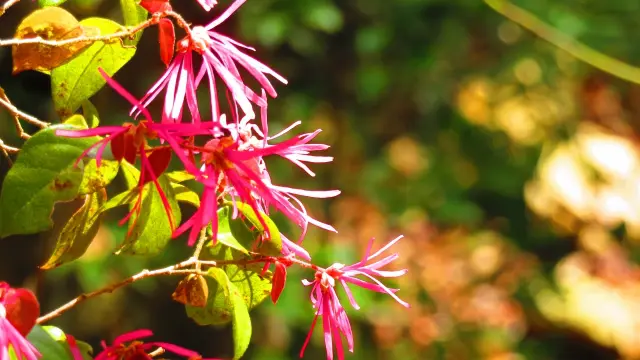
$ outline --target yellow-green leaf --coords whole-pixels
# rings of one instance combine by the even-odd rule
[[[86,49],[81,54],[65,64],[56,68],[51,72],[52,86],[52,94],[56,111],[63,117],[70,116],[88,99],[104,86],[106,82],[97,69],[101,68],[111,77],[134,56],[136,49],[132,46],[125,47],[119,39],[115,39],[109,42],[97,41]],[[88,18],[79,23],[86,27],[95,27],[99,29],[101,35],[108,35],[123,30],[122,26],[113,21],[102,18]]]

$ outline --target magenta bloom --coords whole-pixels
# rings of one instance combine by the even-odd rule
[[[10,352],[14,352],[18,359],[35,360],[42,356],[38,351],[25,337],[33,327],[39,314],[39,305],[33,293],[25,289],[12,289],[6,282],[0,282],[0,360],[10,360]]]
[[[255,115],[251,103],[261,106],[266,106],[266,100],[259,96],[244,83],[238,69],[238,65],[246,70],[270,96],[276,97],[277,93],[266,76],[268,74],[286,84],[287,80],[265,65],[239,50],[239,46],[249,50],[255,50],[212,30],[235,12],[246,0],[236,0],[227,10],[205,27],[199,26],[193,27],[189,35],[178,43],[176,56],[160,78],[147,92],[140,102],[145,108],[164,90],[166,89],[162,122],[181,122],[185,100],[194,123],[202,120],[198,107],[195,90],[206,75],[210,90],[212,119],[217,120],[221,114],[218,98],[217,79],[220,78],[227,88],[233,112],[236,105],[241,108],[244,114],[243,118],[254,119]],[[202,64],[196,76],[194,71],[193,58],[194,52],[202,57]],[[209,9],[217,2],[210,0],[199,0],[205,9]],[[137,117],[139,110],[134,108],[131,114]]]
[[[65,137],[76,138],[99,136],[107,136],[85,150],[77,160],[76,164],[92,150],[98,148],[95,158],[99,167],[107,145],[111,145],[111,151],[114,158],[119,161],[124,160],[134,165],[139,157],[141,162],[141,170],[138,187],[142,188],[146,183],[152,181],[158,191],[169,220],[172,229],[176,228],[170,206],[167,199],[158,182],[158,178],[167,168],[171,159],[172,149],[166,146],[151,148],[148,143],[149,140],[159,139],[165,141],[171,134],[165,128],[154,123],[149,112],[141,106],[137,100],[120,85],[106,74],[103,70],[99,69],[103,77],[111,87],[135,106],[141,109],[147,119],[136,124],[126,123],[120,126],[105,126],[83,130],[57,130],[56,135]],[[124,224],[134,213],[139,213],[142,199],[142,191],[140,191],[135,204],[130,212],[120,223]],[[183,128],[190,134],[193,130],[188,125]],[[172,150],[183,151],[178,148]]]
[[[301,359],[304,355],[304,352],[309,342],[317,321],[318,316],[322,316],[325,346],[328,360],[333,360],[333,344],[335,340],[338,357],[339,360],[344,360],[344,351],[342,343],[342,335],[346,338],[349,351],[353,353],[353,335],[349,320],[344,309],[341,304],[335,290],[335,279],[326,272],[317,272],[315,282],[303,282],[307,285],[313,285],[311,293],[311,300],[316,312],[309,332],[300,353]]]
[[[35,360],[41,357],[41,355],[35,347],[19,332],[15,328],[6,318],[6,310],[2,304],[0,304],[0,360],[9,360],[9,348],[13,349],[19,359]]]
[[[305,286],[313,286],[311,293],[311,300],[316,312],[310,331],[300,353],[302,358],[315,326],[318,316],[322,316],[324,337],[328,360],[332,360],[334,355],[333,345],[335,341],[339,360],[344,359],[344,351],[342,345],[342,335],[346,338],[349,352],[353,352],[353,336],[347,315],[339,300],[335,291],[336,282],[340,282],[354,308],[359,309],[357,304],[348,285],[349,283],[370,290],[382,293],[387,293],[403,306],[408,308],[410,305],[394,295],[397,289],[390,289],[380,282],[376,277],[396,277],[404,275],[408,270],[386,271],[380,269],[398,258],[398,254],[392,254],[372,263],[366,264],[377,257],[403,237],[399,236],[391,241],[375,253],[370,255],[373,239],[369,243],[362,260],[352,265],[334,264],[326,269],[318,270],[315,275],[315,280],[311,282],[303,280]],[[362,280],[357,276],[362,276],[373,282]]]
[[[328,230],[335,231],[331,226],[311,218],[295,195],[311,196],[321,198],[339,195],[339,191],[309,191],[275,186],[271,184],[262,157],[273,155],[286,157],[302,148],[306,151],[316,150],[313,146],[307,144],[318,132],[301,135],[275,145],[264,146],[262,142],[250,135],[252,127],[246,119],[236,124],[227,124],[223,115],[220,123],[222,136],[216,136],[201,147],[185,144],[182,147],[193,151],[193,155],[200,154],[202,167],[194,173],[192,165],[187,169],[205,186],[201,199],[201,206],[194,215],[177,229],[174,236],[178,236],[190,229],[189,244],[194,244],[200,230],[211,223],[214,234],[217,234],[217,203],[219,195],[229,195],[233,201],[240,201],[251,206],[256,213],[265,212],[272,206],[285,215],[306,231],[307,224],[312,223]],[[183,162],[188,161],[188,157],[182,153]],[[318,149],[325,149],[324,145]],[[299,206],[294,206],[291,201]],[[238,213],[234,210],[234,216]]]
[[[104,341],[102,343],[103,351],[96,356],[94,360],[121,360],[128,359],[145,360],[143,359],[151,360],[152,358],[148,353],[161,348],[176,355],[190,359],[202,359],[199,353],[172,344],[161,342],[149,342],[145,343],[139,339],[151,337],[154,334],[149,330],[143,329],[130,332],[116,337],[112,345],[108,346]]]

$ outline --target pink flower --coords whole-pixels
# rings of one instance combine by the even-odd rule
[[[72,335],[66,334],[66,341],[72,354],[73,360],[84,360],[82,353],[78,346],[76,339]]]
[[[344,350],[342,344],[342,335],[346,338],[349,351],[353,353],[353,335],[349,320],[344,309],[341,304],[335,291],[335,280],[332,276],[325,272],[317,272],[315,282],[304,282],[305,285],[313,285],[311,293],[311,300],[316,312],[309,332],[300,353],[301,359],[304,355],[304,352],[309,342],[315,326],[318,316],[322,316],[325,346],[328,360],[333,360],[333,344],[335,340],[339,360],[344,359]]]
[[[13,349],[19,359],[35,360],[42,356],[38,351],[6,318],[7,313],[5,307],[0,303],[0,360],[9,360],[9,348]]]
[[[169,220],[171,228],[175,228],[172,212],[168,201],[158,182],[158,178],[168,167],[171,157],[172,151],[170,147],[162,146],[151,148],[148,143],[149,140],[160,139],[166,141],[171,132],[153,122],[151,116],[146,109],[142,108],[138,101],[120,85],[112,79],[100,68],[100,72],[110,86],[131,103],[141,109],[147,119],[139,122],[138,124],[126,123],[120,126],[105,126],[83,130],[56,130],[56,135],[66,137],[75,138],[90,137],[103,135],[107,136],[86,149],[77,160],[76,164],[92,150],[98,147],[95,157],[98,166],[100,166],[104,151],[109,143],[114,158],[119,161],[124,160],[134,165],[139,156],[141,163],[141,171],[138,186],[141,190],[146,183],[152,181],[158,191]],[[136,202],[126,217],[120,221],[122,225],[135,213],[140,213],[142,198],[142,191],[140,191]],[[191,130],[189,126],[185,126],[185,130]],[[179,147],[172,150],[183,151]]]
[[[236,0],[226,11],[205,27],[195,25],[186,38],[178,42],[176,56],[160,79],[150,88],[140,102],[145,108],[166,88],[162,122],[181,122],[185,100],[194,123],[202,120],[198,107],[195,90],[206,75],[210,92],[212,119],[216,120],[221,116],[216,83],[218,76],[228,89],[232,107],[232,111],[236,111],[235,104],[241,108],[246,118],[253,119],[255,114],[251,105],[252,102],[259,106],[266,106],[266,101],[244,84],[237,65],[243,68],[256,79],[262,88],[272,97],[276,97],[277,93],[265,75],[268,74],[286,84],[285,79],[265,65],[239,50],[238,46],[250,50],[255,50],[219,33],[211,30],[224,21],[243,4],[246,0]],[[196,76],[193,63],[194,53],[202,56],[202,64]],[[211,0],[201,2],[206,10],[216,3]],[[131,113],[136,118],[139,112],[134,108]]]
[[[263,156],[280,155],[284,157],[289,154],[295,152],[298,147],[304,146],[318,133],[300,135],[275,145],[263,146],[263,142],[251,136],[252,126],[248,125],[248,120],[243,120],[237,124],[227,124],[223,115],[221,119],[221,135],[216,136],[201,147],[182,143],[183,148],[193,151],[193,157],[200,153],[201,169],[194,172],[187,168],[205,187],[201,199],[201,206],[194,215],[177,229],[174,236],[178,236],[190,229],[189,244],[194,244],[200,229],[211,223],[215,235],[217,231],[217,201],[219,195],[229,195],[233,201],[240,201],[251,206],[255,213],[267,212],[271,205],[305,230],[309,222],[335,232],[334,228],[311,218],[295,195],[309,196],[323,198],[337,195],[340,191],[310,191],[274,186],[270,181],[264,165]],[[265,229],[267,226],[263,219],[259,216]],[[189,158],[181,154],[184,158],[183,162]],[[298,207],[291,204],[292,199]]]
[[[4,282],[0,282],[0,360],[9,360],[10,349],[12,349],[18,359],[34,360],[40,358],[41,354],[37,350],[25,337],[31,330],[35,324],[40,311],[38,302],[33,293],[26,289],[14,289]]]
[[[198,0],[198,2],[206,11],[210,11],[213,7],[213,6],[217,4],[217,1],[215,0]]]
[[[303,357],[304,351],[309,341],[318,317],[322,315],[324,336],[328,360],[333,360],[333,342],[335,341],[339,360],[344,359],[341,334],[346,338],[349,351],[353,353],[353,336],[348,318],[335,292],[336,281],[340,283],[345,291],[351,304],[355,309],[359,309],[348,284],[359,286],[369,290],[388,294],[404,307],[410,307],[410,305],[396,296],[397,289],[390,289],[380,282],[376,277],[398,277],[404,275],[408,270],[386,271],[380,269],[399,257],[398,253],[392,254],[369,264],[367,263],[376,258],[403,237],[399,236],[391,241],[378,251],[370,255],[373,239],[369,243],[362,260],[352,265],[334,264],[326,269],[321,269],[316,272],[314,281],[302,280],[305,286],[313,285],[311,296],[311,300],[316,312],[310,331],[300,353],[300,357]],[[357,277],[362,276],[372,281],[370,283]]]
[[[308,224],[310,223],[328,231],[337,232],[333,227],[317,220],[308,215],[306,209],[297,196],[303,196],[315,198],[327,198],[334,197],[340,194],[339,190],[319,191],[313,191],[281,186],[273,184],[265,163],[264,156],[277,155],[290,161],[311,176],[316,176],[305,163],[327,163],[332,161],[334,157],[311,155],[311,152],[326,150],[330,146],[322,144],[309,144],[320,132],[320,130],[296,136],[288,140],[269,145],[269,141],[281,137],[292,129],[301,124],[300,120],[273,136],[268,137],[267,106],[261,108],[261,130],[257,125],[250,123],[247,118],[228,125],[223,121],[224,126],[230,130],[232,136],[243,142],[242,148],[249,150],[248,154],[252,156],[252,160],[242,160],[252,172],[245,171],[246,174],[254,175],[251,180],[268,191],[273,196],[256,196],[256,205],[259,209],[267,214],[272,206],[282,212],[297,225],[302,229],[298,242],[299,244],[306,234]],[[237,189],[233,186],[229,186],[226,190],[234,199],[238,197],[242,199],[242,195],[237,193]],[[253,137],[254,131],[261,139]],[[292,243],[286,244],[293,251]],[[267,100],[263,91],[262,97]]]
[[[161,342],[149,342],[145,343],[139,339],[152,336],[154,334],[149,330],[143,329],[130,332],[116,337],[112,345],[108,346],[104,341],[102,343],[103,351],[96,356],[94,360],[142,360],[146,359],[151,360],[150,352],[160,348],[177,355],[190,359],[202,359],[199,353],[172,344]]]

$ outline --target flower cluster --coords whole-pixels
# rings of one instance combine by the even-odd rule
[[[267,118],[268,97],[277,97],[271,79],[286,84],[286,79],[247,53],[253,49],[217,32],[216,28],[233,14],[246,0],[236,0],[209,24],[188,28],[186,37],[178,41],[173,56],[162,58],[168,66],[166,70],[139,101],[106,73],[101,73],[109,85],[132,104],[131,121],[118,126],[104,126],[83,130],[58,130],[57,135],[67,137],[90,137],[98,135],[104,137],[83,153],[80,158],[93,154],[99,167],[107,151],[112,152],[109,157],[135,165],[139,162],[140,174],[137,188],[153,183],[161,198],[175,238],[187,233],[189,246],[193,246],[204,228],[211,227],[216,242],[218,205],[222,200],[245,203],[253,209],[266,232],[262,238],[272,237],[262,215],[274,210],[283,214],[302,230],[299,238],[294,242],[283,236],[283,257],[276,261],[272,299],[276,301],[286,279],[286,269],[294,258],[310,260],[310,256],[301,245],[309,224],[335,233],[334,227],[311,217],[299,197],[328,198],[339,195],[339,190],[316,191],[300,189],[274,183],[265,162],[266,157],[279,157],[285,159],[311,176],[315,176],[308,164],[332,162],[332,157],[316,155],[329,146],[313,142],[321,130],[294,135],[288,135],[301,123],[297,121],[280,133],[270,136]],[[335,264],[326,269],[311,265],[317,271],[314,281],[304,283],[312,287],[311,300],[315,311],[314,326],[318,316],[322,316],[328,360],[333,358],[333,342],[337,344],[338,358],[343,359],[341,334],[346,337],[348,349],[353,352],[353,338],[348,318],[336,294],[335,285],[340,282],[354,308],[358,309],[348,284],[387,294],[404,306],[409,306],[395,295],[396,290],[387,288],[376,278],[400,276],[407,271],[385,271],[379,270],[399,256],[395,254],[368,264],[401,238],[397,238],[370,256],[371,242],[363,260],[350,266]],[[158,179],[168,167],[172,157],[177,158],[185,171],[202,184],[199,207],[192,217],[180,224],[173,219],[170,204],[159,183]],[[115,344],[98,355],[99,359],[119,359],[118,354],[146,354],[151,347],[162,347],[179,355],[195,356],[188,351],[168,344],[135,342],[126,346],[122,344],[151,334],[147,331],[139,331],[116,339]],[[196,90],[204,83],[208,89],[211,114],[201,113]],[[162,114],[156,122],[146,108],[164,94]],[[141,211],[142,190],[124,221]],[[154,11],[169,11],[168,1],[152,2]],[[241,72],[251,76],[259,88],[253,89],[245,83]],[[216,1],[197,0],[207,12],[216,5]]]

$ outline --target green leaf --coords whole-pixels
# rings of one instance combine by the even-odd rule
[[[225,323],[232,320],[234,344],[234,359],[239,359],[244,353],[248,347],[251,338],[252,328],[249,312],[241,291],[230,277],[220,268],[212,268],[208,270],[208,284],[210,292],[209,300],[204,308],[198,308],[187,305],[187,314],[200,324],[205,325],[219,323]]]
[[[223,244],[244,254],[248,254],[248,251],[234,236],[231,229],[231,223],[233,220],[231,219],[232,213],[232,208],[229,206],[223,206],[218,211],[218,222],[217,241]]]
[[[89,128],[96,128],[99,124],[99,117],[98,112],[94,105],[88,100],[84,100],[81,105],[84,117]]]
[[[116,176],[119,169],[119,163],[116,161],[102,160],[99,168],[97,165],[97,161],[93,159],[85,163],[83,178],[79,190],[80,195],[90,194],[102,189],[109,185]]]
[[[120,41],[115,40],[108,43],[97,41],[87,48],[80,54],[67,63],[52,70],[51,74],[52,84],[52,92],[55,108],[59,115],[64,118],[71,115],[88,99],[104,86],[106,82],[98,71],[99,66],[111,77],[134,56],[136,50],[135,47],[124,47]],[[107,35],[122,30],[122,26],[110,20],[102,18],[88,18],[80,22],[81,25],[99,28],[101,35]]]
[[[139,190],[138,188],[133,188],[110,198],[99,210],[100,214],[101,213],[105,212],[119,206],[126,205],[136,201]]]
[[[200,199],[198,194],[189,188],[183,185],[172,182],[171,186],[172,186],[176,195],[177,201],[189,203],[197,208],[200,207]]]
[[[166,173],[167,177],[174,183],[179,183],[194,179],[195,179],[195,176],[190,173],[186,171],[173,171]]]
[[[260,211],[260,215],[269,230],[270,238],[262,239],[264,234],[266,234],[264,226],[250,205],[239,202],[236,202],[236,206],[241,215],[235,220],[229,220],[230,228],[233,235],[241,244],[255,252],[270,256],[279,256],[282,252],[282,240],[280,232],[274,222],[265,214]]]
[[[71,350],[67,342],[67,335],[60,329],[53,326],[44,326],[36,325],[27,336],[27,340],[35,346],[42,355],[41,360],[74,360]],[[81,352],[84,359],[93,359],[89,354],[93,351],[87,343],[75,340]]]
[[[50,269],[75,260],[84,254],[95,237],[98,231],[100,225],[101,215],[99,211],[106,199],[106,192],[103,190],[85,196],[85,202],[82,207],[71,216],[60,231],[55,233],[56,237],[55,246],[51,255],[44,265],[41,266],[42,269]]]
[[[139,5],[138,5],[136,0],[120,0],[121,9],[123,14],[124,22],[126,26],[136,26],[146,20],[148,15],[147,11]],[[134,39],[125,39],[124,41],[125,45],[136,45],[139,41],[142,35],[142,31],[138,31],[134,36]]]
[[[140,175],[140,171],[134,166],[125,161],[120,162],[122,172],[127,188],[131,189],[137,186],[139,179]]]
[[[267,298],[271,294],[272,273],[268,270],[262,276],[262,264],[254,264],[242,265],[228,264],[220,267],[226,274],[230,282],[233,283],[240,293],[247,309],[251,310]],[[231,320],[227,312],[220,312],[219,309],[223,307],[225,303],[224,292],[219,289],[217,283],[207,278],[208,282],[209,294],[207,304],[204,308],[186,306],[187,315],[193,319],[200,325],[221,324],[225,324]],[[208,252],[203,253],[203,258],[214,260],[230,260],[249,259],[246,255],[218,241],[218,244]]]
[[[38,4],[40,7],[59,6],[68,0],[38,0]]]
[[[134,211],[129,220],[129,234],[115,254],[123,253],[135,255],[156,255],[162,251],[170,240],[174,229],[180,223],[181,215],[174,191],[169,180],[162,174],[158,179],[159,185],[166,197],[170,206],[173,220],[173,229],[171,226],[159,192],[154,183],[150,182],[144,185],[142,189],[142,198],[140,202],[139,209],[135,209],[137,200],[129,204],[129,210]]]
[[[83,151],[97,141],[95,138],[71,138],[59,137],[55,135],[55,129],[74,129],[68,125],[59,125],[43,129],[26,141],[14,164],[7,174],[0,193],[0,237],[18,234],[28,234],[35,233],[49,229],[52,225],[51,214],[55,203],[61,201],[70,201],[76,197],[83,177],[82,163],[74,164]]]
[[[77,114],[75,114],[65,119],[63,123],[66,124],[74,126],[80,129],[88,129],[88,125],[83,115]]]

